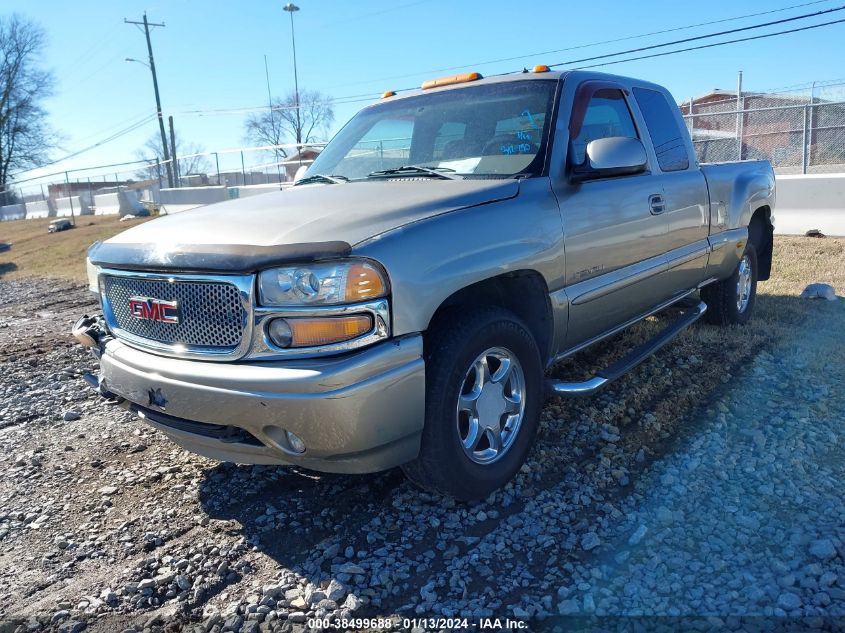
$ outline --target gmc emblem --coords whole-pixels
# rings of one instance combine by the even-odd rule
[[[129,306],[130,314],[136,318],[172,324],[178,324],[180,319],[179,310],[177,301],[170,301],[153,298],[136,296],[129,299]]]

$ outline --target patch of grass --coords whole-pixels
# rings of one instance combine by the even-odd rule
[[[54,218],[45,219],[8,221],[0,223],[0,242],[12,243],[11,249],[0,253],[0,277],[7,279],[23,277],[50,277],[68,279],[80,282],[86,281],[85,259],[87,248],[96,241],[107,239],[120,232],[150,219],[142,218],[120,222],[118,216],[77,216],[75,228],[52,234],[48,233],[48,225]]]

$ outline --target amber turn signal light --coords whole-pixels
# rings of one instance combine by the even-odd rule
[[[291,335],[290,347],[295,348],[304,347],[321,346],[344,342],[358,337],[372,331],[373,321],[371,315],[351,315],[343,316],[312,318],[290,318],[285,320],[290,329]]]
[[[349,269],[346,279],[345,298],[347,302],[353,303],[367,300],[379,297],[384,295],[388,292],[383,278],[376,269],[367,264],[354,264]]]

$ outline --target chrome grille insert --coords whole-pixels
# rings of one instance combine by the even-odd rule
[[[227,360],[240,356],[249,348],[251,332],[251,299],[252,277],[237,277],[189,275],[168,276],[118,271],[103,271],[100,282],[104,313],[108,326],[119,339],[177,356],[217,356]],[[170,323],[134,316],[130,309],[130,299],[140,297],[178,303],[178,323]]]

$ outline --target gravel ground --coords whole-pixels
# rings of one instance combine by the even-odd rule
[[[529,619],[534,630],[598,621],[607,629],[619,615],[694,617],[687,628],[719,630],[744,626],[742,616],[781,616],[784,622],[831,629],[845,619],[845,499],[840,489],[845,467],[845,345],[845,302],[801,302],[793,296],[761,296],[757,327],[725,330],[696,325],[654,358],[591,400],[552,401],[544,409],[538,445],[514,482],[482,503],[463,505],[417,491],[396,471],[371,476],[326,476],[295,469],[221,464],[186,453],[126,412],[95,398],[80,376],[97,364],[65,334],[80,313],[95,310],[83,288],[45,279],[0,281],[0,568],[0,631],[57,629],[65,632],[137,630],[300,631],[309,617],[491,617]],[[652,319],[610,342],[551,370],[572,377],[594,371],[661,324]],[[671,630],[682,620],[662,621]]]

